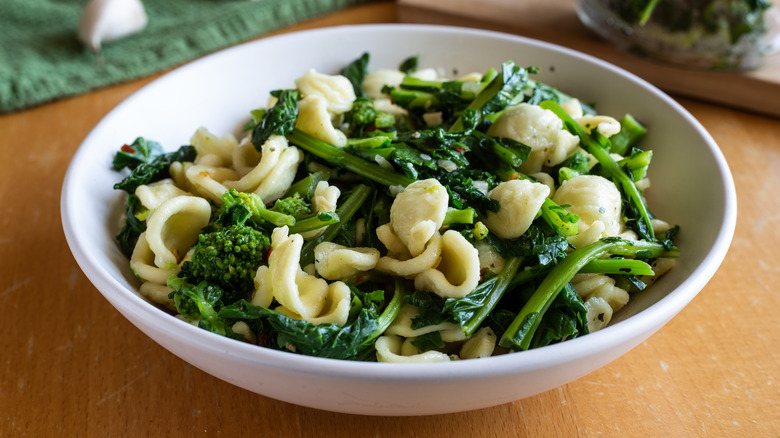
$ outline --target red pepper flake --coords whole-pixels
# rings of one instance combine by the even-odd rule
[[[268,260],[272,251],[273,248],[270,244],[267,251],[266,250],[265,259]]]
[[[261,346],[265,346],[265,344],[267,336],[265,333],[258,333],[257,336],[257,345]]]
[[[121,151],[129,153],[135,153],[136,151],[133,147],[127,144],[124,144],[120,149]]]
[[[468,150],[462,147],[457,147],[456,146],[455,151],[462,153],[467,151]]]

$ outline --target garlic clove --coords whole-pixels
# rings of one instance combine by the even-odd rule
[[[147,25],[148,18],[141,0],[90,0],[86,5],[82,13],[78,34],[78,39],[95,52],[100,52],[103,43],[118,39],[140,31]]]

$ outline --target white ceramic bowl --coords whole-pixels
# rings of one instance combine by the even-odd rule
[[[559,386],[596,370],[638,345],[675,316],[704,286],[722,262],[732,237],[736,219],[736,199],[732,178],[721,151],[700,124],[678,104],[648,83],[610,64],[561,47],[506,34],[449,27],[410,25],[368,25],[328,28],[268,38],[234,47],[185,65],[146,86],[109,113],[88,136],[75,155],[64,180],[61,209],[64,230],[75,259],[94,285],[121,313],[146,334],[182,359],[225,381],[269,397],[306,406],[347,413],[381,415],[421,415],[471,410],[518,400]],[[620,117],[628,111],[650,127],[645,143],[654,149],[649,203],[656,215],[682,227],[678,243],[683,252],[677,267],[650,289],[636,295],[608,328],[577,339],[531,351],[481,359],[432,364],[363,363],[309,357],[258,347],[221,337],[181,321],[150,304],[136,291],[138,286],[114,240],[121,214],[122,194],[111,187],[120,176],[109,168],[115,149],[141,135],[160,142],[170,150],[187,143],[194,130],[203,125],[218,135],[236,131],[252,109],[265,103],[270,90],[292,86],[292,80],[311,68],[333,73],[366,51],[371,54],[370,69],[394,68],[409,55],[419,54],[422,65],[477,72],[511,59],[521,66],[538,66],[543,70],[538,78],[588,102],[597,102],[600,112]]]

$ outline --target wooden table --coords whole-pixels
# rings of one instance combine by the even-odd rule
[[[780,350],[777,343],[780,261],[780,120],[689,100],[680,101],[712,133],[732,167],[739,198],[739,222],[733,245],[721,269],[692,303],[650,339],[608,366],[565,386],[517,402],[473,412],[431,417],[394,418],[350,416],[295,406],[251,393],[211,377],[167,352],[126,321],[92,286],[73,260],[62,233],[59,211],[60,187],[69,160],[87,133],[111,108],[156,77],[150,77],[0,117],[0,134],[4,175],[0,180],[3,213],[0,217],[0,280],[0,436],[188,436],[192,435],[285,437],[400,436],[454,436],[487,437],[520,436],[767,437],[780,435]],[[284,31],[339,24],[396,21],[396,4],[386,3],[358,7],[289,28]]]

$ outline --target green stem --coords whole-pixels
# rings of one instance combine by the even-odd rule
[[[400,186],[405,187],[414,181],[412,179],[394,171],[351,154],[343,149],[324,142],[296,128],[288,136],[288,140],[292,143],[335,166],[341,168],[348,170],[384,186]]]
[[[507,289],[522,263],[522,258],[515,257],[508,260],[506,264],[498,275],[489,280],[494,283],[483,305],[466,323],[462,325],[462,329],[466,336],[471,336],[480,326],[485,319],[493,310]]]
[[[372,193],[372,189],[368,186],[361,184],[356,186],[350,195],[336,211],[336,216],[340,219],[339,222],[328,226],[322,234],[306,242],[302,247],[300,263],[301,266],[306,266],[314,262],[314,248],[320,243],[324,241],[332,241],[338,234],[344,224],[348,223],[351,218],[360,208]]]
[[[322,213],[318,215],[298,221],[289,227],[289,234],[299,233],[316,230],[324,227],[338,223],[340,220],[338,215],[334,213]]]
[[[637,227],[642,238],[651,240],[655,238],[651,221],[651,215],[644,198],[635,185],[631,177],[630,178],[610,155],[609,148],[605,148],[597,141],[580,125],[575,121],[554,101],[547,100],[540,103],[540,107],[553,111],[562,120],[569,130],[578,135],[586,150],[597,159],[606,173],[621,187],[631,203],[636,209],[639,216],[638,220],[644,223],[644,227]]]
[[[403,280],[399,277],[395,277],[394,282],[394,293],[392,298],[380,315],[377,319],[377,329],[366,342],[370,342],[384,332],[397,316],[403,303],[403,298],[405,294],[405,290],[403,284]]]
[[[654,272],[649,264],[641,260],[629,259],[601,259],[597,260],[593,260],[586,264],[578,273],[596,273],[607,274],[630,275],[654,275]]]
[[[642,242],[630,241],[617,238],[605,238],[570,253],[559,263],[551,269],[502,336],[499,342],[500,346],[517,350],[527,350],[544,314],[560,291],[573,277],[592,261],[600,258],[606,254],[672,256],[673,252],[666,251],[662,245],[649,242]]]

